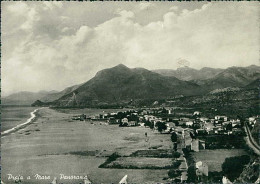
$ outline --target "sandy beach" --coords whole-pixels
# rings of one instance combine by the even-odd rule
[[[100,164],[104,163],[108,156],[117,151],[121,155],[127,156],[136,151],[156,147],[159,149],[172,149],[172,143],[168,134],[162,134],[143,127],[118,127],[118,125],[106,125],[97,121],[92,124],[88,121],[71,121],[73,114],[60,112],[47,108],[39,109],[37,120],[22,129],[1,138],[2,144],[1,148],[2,156],[1,164],[4,169],[2,173],[2,180],[6,183],[14,183],[13,179],[8,179],[8,173],[14,176],[23,175],[23,183],[37,183],[41,184],[46,183],[50,183],[57,176],[58,183],[71,184],[83,182],[82,180],[72,179],[60,179],[61,175],[70,176],[83,176],[87,175],[90,180],[95,183],[118,183],[124,175],[128,174],[128,182],[133,183],[144,183],[167,182],[162,178],[167,177],[167,170],[131,169],[115,169],[97,168]],[[35,177],[36,174],[43,176],[50,176],[50,178],[40,179]],[[148,132],[149,141],[145,142],[145,132]],[[30,179],[26,178],[30,175]]]

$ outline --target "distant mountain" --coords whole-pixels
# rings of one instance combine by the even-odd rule
[[[76,89],[76,88],[80,86],[81,85],[75,85],[70,87],[69,87],[59,92],[57,91],[48,91],[30,92],[24,91],[12,94],[6,97],[2,97],[1,100],[2,104],[7,105],[30,105],[34,103],[34,102],[38,100],[44,103],[49,102],[56,100],[65,95]],[[38,104],[37,102],[36,104]]]
[[[214,77],[223,71],[225,70],[223,69],[217,69],[205,67],[199,70],[194,69],[189,67],[181,67],[176,70],[168,69],[164,69],[152,70],[152,71],[165,76],[173,76],[181,80],[190,81],[190,80],[194,80],[209,79]]]
[[[180,80],[175,77],[169,76],[163,76],[157,73],[141,68],[137,68],[131,69],[121,64],[111,68],[105,69],[97,73],[95,77],[83,84],[73,91],[69,93],[54,101],[54,105],[59,106],[77,106],[96,105],[102,103],[119,103],[123,102],[126,103],[132,100],[141,99],[159,99],[170,98],[180,94],[185,95],[196,95],[201,94],[205,91],[198,85],[194,83]]]
[[[224,88],[229,87],[243,87],[249,84],[258,79],[260,79],[260,67],[255,65],[250,65],[252,66],[244,67],[231,67],[226,69],[215,76],[211,78],[207,79],[194,80],[192,81],[207,89],[211,90]]]
[[[2,97],[1,99],[1,103],[4,105],[30,105],[35,101],[44,97],[47,95],[54,93],[56,93],[56,91],[46,92],[47,91],[33,92],[22,91],[22,92],[15,93],[10,95],[6,97]]]

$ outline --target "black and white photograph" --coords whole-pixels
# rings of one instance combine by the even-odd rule
[[[189,183],[241,184],[245,183],[260,184],[260,9],[259,1],[187,1],[6,1],[1,1],[1,184],[170,184]]]

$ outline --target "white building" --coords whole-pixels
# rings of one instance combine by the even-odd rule
[[[205,162],[199,161],[200,162],[196,162],[196,175],[199,176],[204,176],[202,175],[207,176],[208,176],[208,166]]]

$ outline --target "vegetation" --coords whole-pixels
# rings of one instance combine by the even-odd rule
[[[174,131],[171,135],[171,138],[172,142],[177,142],[177,135]]]
[[[168,174],[169,178],[175,178],[179,176],[180,176],[181,172],[179,170],[171,169],[168,171]]]
[[[153,123],[148,120],[144,120],[145,126],[147,126],[151,128],[152,130],[154,127],[154,123]]]
[[[106,161],[102,164],[98,167],[100,168],[106,168],[107,165],[114,161],[121,156],[116,152],[114,153],[108,157]]]
[[[243,170],[244,166],[250,162],[250,156],[246,155],[242,155],[244,156],[241,156],[226,158],[225,161],[222,165],[223,174],[227,176],[228,179],[232,182],[237,178],[239,177]]]
[[[195,183],[193,182],[197,181],[196,170],[195,165],[191,165],[190,167],[189,165],[187,172],[188,176],[187,181],[189,183]]]
[[[178,158],[180,153],[172,151],[173,150],[166,150],[161,149],[157,150],[139,150],[135,152],[130,155],[132,157],[144,157],[161,158]]]
[[[162,131],[166,130],[167,128],[166,123],[164,122],[158,122],[156,123],[156,127],[157,127],[159,132],[162,133]]]
[[[209,135],[205,136],[198,136],[199,139],[204,140],[206,145],[206,149],[222,149],[241,148],[245,148],[245,144],[244,137],[240,135]]]

